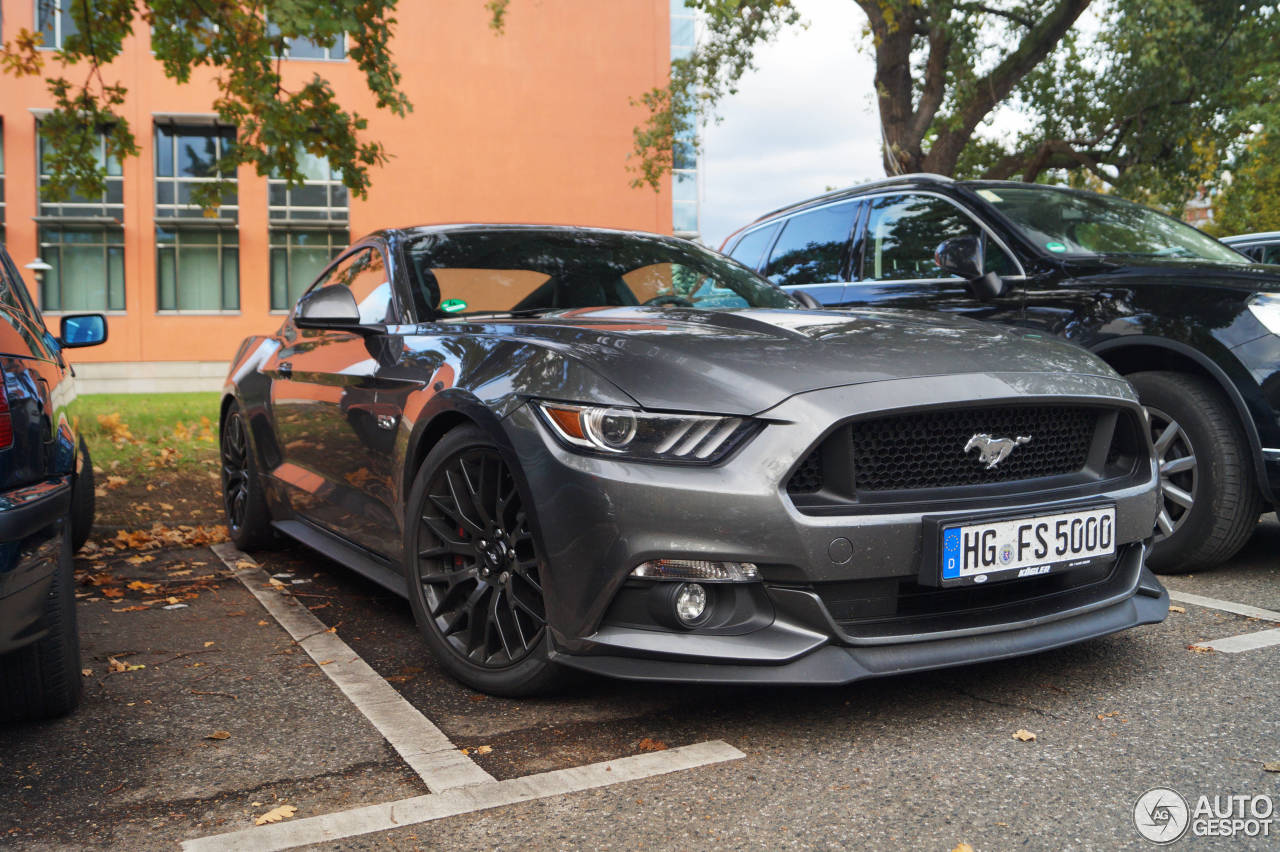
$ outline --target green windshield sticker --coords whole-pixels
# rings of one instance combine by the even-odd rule
[[[440,303],[440,310],[446,313],[457,313],[467,309],[467,303],[460,299],[446,299]]]
[[[988,189],[980,189],[976,191],[978,195],[986,200],[994,203],[998,203],[1002,201],[999,195]]]
[[[1050,251],[1057,253],[1062,253],[1067,251],[1067,246],[1060,242],[1052,241],[1054,242],[1048,242],[1045,247]]]

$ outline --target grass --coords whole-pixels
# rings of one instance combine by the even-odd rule
[[[187,471],[206,468],[217,458],[217,424],[219,397],[217,391],[155,394],[95,394],[78,396],[73,415],[89,447],[95,466],[106,472],[124,475],[163,470]]]

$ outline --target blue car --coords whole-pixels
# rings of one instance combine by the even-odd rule
[[[48,331],[7,251],[0,245],[0,370],[4,378],[0,393],[0,685],[0,718],[8,722],[48,718],[70,712],[79,701],[81,676],[76,622],[72,554],[88,537],[94,514],[92,465],[84,442],[76,433],[68,409],[75,396],[71,372],[63,356],[63,349],[101,344],[106,338],[106,321],[102,314],[63,315],[57,338]]]

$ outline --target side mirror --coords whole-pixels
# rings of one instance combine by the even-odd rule
[[[793,299],[801,304],[805,309],[816,310],[820,309],[824,306],[813,295],[806,291],[802,290],[795,290],[790,293]]]
[[[349,288],[340,284],[322,286],[305,296],[299,301],[295,315],[295,324],[301,328],[354,330],[360,325],[359,308]]]
[[[98,345],[107,340],[107,325],[105,316],[99,312],[90,314],[74,314],[61,316],[60,324],[59,345],[64,348],[74,348]]]
[[[1004,291],[1004,281],[994,272],[983,273],[984,253],[981,239],[977,236],[962,236],[950,238],[942,242],[935,250],[935,263],[944,272],[956,275],[966,281],[972,294],[980,300],[987,301],[999,297]]]

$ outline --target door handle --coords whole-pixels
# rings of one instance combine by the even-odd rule
[[[291,362],[287,361],[281,361],[278,365],[278,372],[281,378],[286,379],[291,379],[293,370]]]

